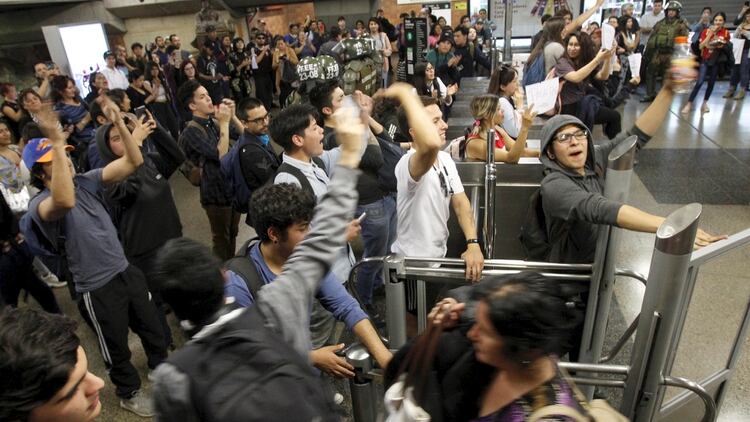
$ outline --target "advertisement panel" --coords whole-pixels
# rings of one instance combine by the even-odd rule
[[[496,25],[496,36],[503,36],[502,30],[505,19],[505,10],[507,1],[512,1],[513,5],[512,30],[513,37],[530,37],[537,33],[541,28],[540,18],[545,14],[553,14],[559,10],[564,9],[571,10],[576,17],[579,13],[581,4],[580,0],[492,0],[490,11],[490,18]]]

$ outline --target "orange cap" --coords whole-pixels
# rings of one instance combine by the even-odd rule
[[[675,43],[679,43],[684,44],[688,43],[688,37],[684,36],[679,36],[674,38]]]

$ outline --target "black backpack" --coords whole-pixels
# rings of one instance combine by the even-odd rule
[[[548,261],[555,246],[560,243],[567,234],[569,227],[568,223],[564,224],[556,233],[548,235],[548,229],[543,208],[541,192],[541,188],[537,188],[532,194],[529,199],[529,207],[521,228],[519,239],[526,255],[526,260],[541,261]]]
[[[297,168],[285,162],[281,162],[283,163],[278,167],[276,174],[277,175],[281,173],[287,173],[295,177],[298,181],[302,189],[307,191],[313,194],[315,193],[310,183],[305,175]],[[312,161],[319,167],[325,170],[325,165],[322,160],[318,157],[312,157]]]
[[[171,354],[167,361],[189,377],[191,400],[195,411],[201,421],[243,422],[280,420],[287,419],[299,421],[337,421],[340,417],[319,378],[307,361],[282,339],[278,333],[266,327],[264,319],[257,307],[252,307],[207,336],[188,342],[183,348]]]

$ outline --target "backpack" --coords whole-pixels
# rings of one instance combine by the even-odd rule
[[[257,293],[264,284],[255,266],[249,258],[249,249],[261,241],[257,236],[245,242],[234,257],[225,262],[224,268],[231,271],[244,282],[253,298],[253,300],[257,300]]]
[[[281,62],[282,69],[281,74],[281,81],[290,84],[297,82],[297,73],[296,66],[292,62],[287,59],[282,59]]]
[[[232,205],[235,210],[240,213],[247,213],[250,198],[252,193],[245,180],[240,163],[239,151],[250,142],[243,136],[229,150],[220,160],[220,170],[222,177],[227,184],[228,192],[231,192],[232,201]]]
[[[185,161],[180,165],[179,170],[188,181],[194,186],[200,186],[202,175],[202,171],[203,163],[195,163],[186,157]],[[192,119],[186,123],[186,127],[193,127],[198,129],[207,138],[207,134],[206,129]],[[178,139],[178,144],[183,151],[185,151],[185,142],[182,136]]]
[[[378,171],[378,180],[381,186],[390,192],[395,192],[397,189],[397,179],[395,175],[395,168],[397,164],[406,152],[397,144],[390,141],[379,136],[375,136],[378,142],[381,150],[382,157],[384,162]]]
[[[539,54],[534,60],[533,62],[529,63],[527,62],[523,72],[522,85],[525,87],[532,84],[538,83],[544,81],[546,76],[544,54]]]
[[[554,244],[550,243],[543,206],[541,192],[541,188],[537,188],[532,194],[529,199],[529,207],[523,221],[519,238],[527,259],[535,261],[547,261],[552,251]],[[560,237],[552,237],[559,241]]]
[[[251,307],[204,337],[191,340],[179,350],[171,354],[167,360],[189,378],[190,401],[200,421],[242,422],[278,420],[286,415],[294,415],[293,420],[335,421],[340,417],[319,378],[306,360],[287,344],[279,334],[265,326],[265,321],[258,307]]]
[[[302,171],[286,162],[282,162],[282,163],[277,170],[276,175],[282,173],[286,173],[291,175],[295,177],[298,181],[302,189],[311,193],[314,195],[314,191],[310,183],[307,178],[302,172]],[[312,160],[318,167],[325,168],[323,161],[318,157],[313,157]]]

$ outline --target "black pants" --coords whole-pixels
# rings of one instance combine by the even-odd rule
[[[17,307],[19,294],[23,290],[27,291],[39,304],[46,311],[52,313],[61,313],[60,309],[51,288],[37,277],[32,268],[33,257],[25,242],[18,244],[13,240],[0,251],[0,294],[4,303],[12,307]]]
[[[150,297],[142,271],[130,265],[126,270],[116,276],[104,286],[91,292],[82,293],[81,299],[89,316],[98,339],[101,352],[109,373],[110,378],[116,387],[116,394],[122,398],[128,398],[142,386],[139,374],[130,361],[131,354],[128,344],[128,328],[132,329],[140,338],[146,354],[149,368],[154,368],[167,358],[167,346],[163,330],[158,317],[158,311]]]
[[[270,111],[272,106],[273,100],[273,91],[274,87],[272,79],[269,75],[259,74],[255,74],[256,90],[256,98],[261,101],[266,109]]]
[[[612,139],[618,135],[622,131],[621,120],[621,115],[615,110],[603,105],[599,107],[599,108],[594,118],[594,124],[602,124],[605,135],[610,139]],[[561,108],[561,114],[569,114],[580,118],[578,111],[577,103],[570,104],[564,105]],[[588,129],[594,130],[593,127]]]
[[[165,307],[164,302],[160,293],[153,282],[153,275],[158,248],[150,252],[132,257],[128,257],[128,261],[134,266],[141,270],[145,277],[146,284],[152,296],[152,300],[159,311],[158,313],[159,321],[164,331],[165,338],[167,346],[173,343],[172,333],[166,318]]]

